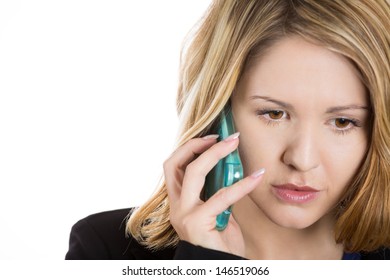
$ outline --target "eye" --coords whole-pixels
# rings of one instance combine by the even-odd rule
[[[350,124],[354,124],[353,123],[351,120],[345,118],[338,118],[334,120],[335,126],[338,128],[342,128],[340,129],[347,128]]]
[[[269,118],[275,120],[280,119],[284,116],[284,112],[282,111],[269,111],[268,114]]]
[[[287,112],[282,110],[276,110],[265,108],[256,111],[256,115],[261,119],[268,125],[279,125],[283,123],[284,123],[284,121],[289,119],[289,116]]]
[[[360,121],[356,119],[340,118],[335,118],[330,121],[330,124],[335,132],[338,133],[343,134],[343,135],[348,132],[352,132],[355,128],[363,126],[362,125]]]
[[[264,109],[262,110],[257,110],[256,113],[259,116],[263,117],[268,120],[273,121],[275,120],[276,121],[280,120],[284,118],[288,118],[288,116],[286,112],[282,110],[274,110],[268,109]]]

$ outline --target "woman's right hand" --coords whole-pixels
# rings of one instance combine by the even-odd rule
[[[216,143],[217,135],[211,135],[201,138],[196,138],[192,139],[175,151],[164,163],[164,172],[170,206],[170,221],[177,233],[180,239],[203,247],[221,251],[241,256],[245,256],[245,247],[242,233],[232,214],[231,216],[228,225],[224,231],[217,231],[215,228],[217,215],[225,210],[253,190],[260,183],[264,168],[258,171],[227,188],[222,188],[218,192],[205,202],[200,199],[200,194],[204,185],[206,176],[217,163],[218,161],[226,156],[238,147],[239,139],[239,133],[235,133],[224,140]]]

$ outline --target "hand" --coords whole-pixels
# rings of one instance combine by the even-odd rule
[[[217,134],[202,138],[196,138],[192,139],[175,151],[164,163],[164,172],[170,205],[170,221],[177,233],[180,239],[187,241],[193,244],[212,249],[226,252],[242,256],[245,256],[245,247],[242,233],[232,214],[228,224],[225,230],[220,232],[215,229],[216,220],[216,216],[232,205],[253,190],[260,182],[264,169],[258,171],[229,187],[220,189],[218,192],[205,202],[200,199],[200,194],[205,182],[205,177],[218,161],[226,156],[238,147],[239,139],[238,140],[239,132],[220,142],[216,143]]]

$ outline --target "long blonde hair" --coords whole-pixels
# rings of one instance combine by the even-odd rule
[[[211,5],[202,19],[195,35],[182,54],[179,85],[177,99],[177,108],[181,124],[177,148],[192,138],[207,134],[213,122],[228,101],[247,63],[252,57],[260,55],[276,41],[287,35],[294,34],[321,45],[348,58],[358,69],[369,94],[373,114],[372,118],[370,142],[366,158],[350,187],[341,200],[342,207],[338,214],[335,229],[335,240],[343,245],[347,251],[370,251],[382,246],[390,246],[390,112],[390,36],[387,30],[390,25],[390,4],[384,0],[243,0],[215,0]],[[127,231],[140,243],[152,250],[156,250],[176,245],[179,239],[169,220],[169,206],[165,183],[163,179],[160,186],[150,199],[132,214],[127,225]]]

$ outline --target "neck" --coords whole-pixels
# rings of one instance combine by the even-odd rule
[[[246,250],[245,258],[252,259],[341,259],[343,254],[343,246],[335,243],[333,230],[335,221],[332,215],[328,214],[309,227],[302,229],[285,228],[278,225],[271,221],[253,201],[247,196],[234,205],[233,210],[233,215],[240,227],[244,237]]]

